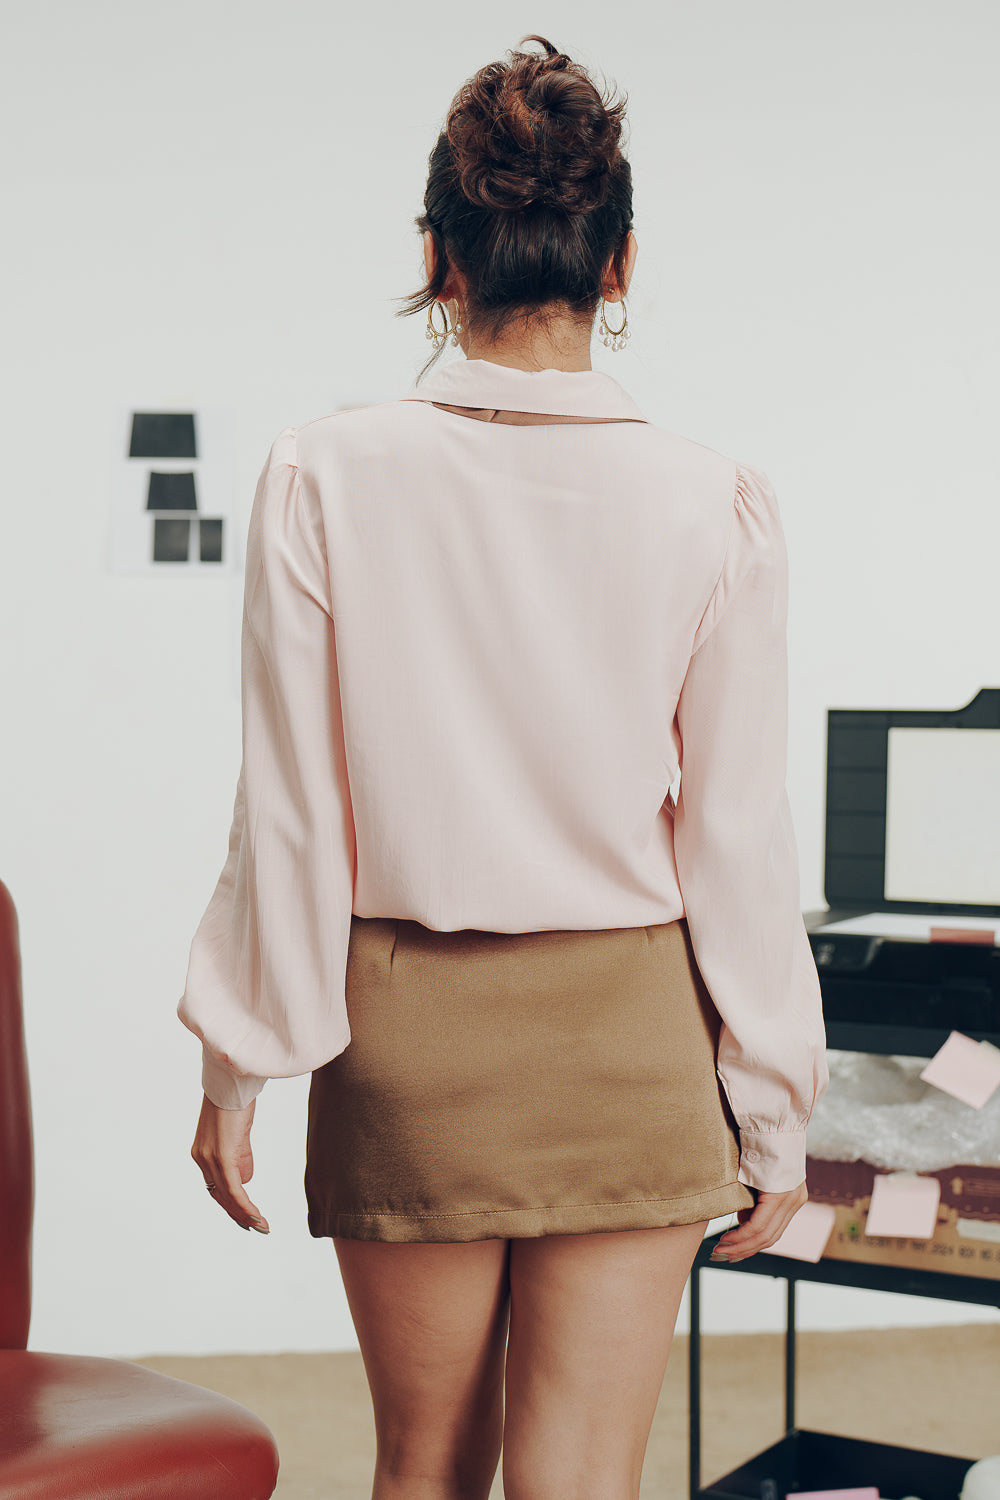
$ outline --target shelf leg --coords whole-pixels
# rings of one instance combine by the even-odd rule
[[[700,1492],[701,1402],[700,1377],[700,1268],[695,1263],[690,1274],[689,1331],[689,1492],[690,1500],[697,1500]]]
[[[796,1384],[795,1356],[796,1336],[796,1306],[795,1302],[796,1282],[793,1277],[788,1277],[786,1284],[786,1322],[785,1345],[785,1424],[786,1432],[790,1432],[795,1426],[795,1406]]]

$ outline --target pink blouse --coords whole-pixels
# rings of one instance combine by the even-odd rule
[[[787,794],[787,557],[777,502],[767,475],[649,422],[615,378],[601,371],[524,370],[461,356],[398,399],[339,411],[277,434],[258,482],[248,529],[242,643],[243,750],[226,862],[192,941],[179,1019],[203,1041],[203,1092],[221,1108],[245,1107],[268,1079],[310,1073],[349,1045],[344,979],[352,913],[415,920],[431,928],[510,932],[652,925],[686,916],[696,960],[722,1020],[716,1068],[740,1131],[740,1182],[765,1191],[791,1190],[805,1179],[805,1125],[829,1081],[819,982],[800,908],[798,859]],[[437,404],[620,420],[514,425],[464,416]]]

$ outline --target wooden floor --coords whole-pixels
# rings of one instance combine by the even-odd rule
[[[837,1332],[800,1332],[797,1337],[797,1426],[973,1458],[1000,1453],[1000,1324]],[[276,1500],[369,1500],[374,1447],[368,1391],[359,1354],[333,1354],[143,1358],[139,1363],[226,1394],[257,1412],[273,1430],[282,1456]],[[707,1484],[781,1437],[783,1418],[783,1337],[778,1333],[702,1337],[703,1482]],[[677,1334],[649,1444],[641,1493],[644,1500],[687,1500],[687,1336]],[[499,1476],[492,1495],[501,1500]]]

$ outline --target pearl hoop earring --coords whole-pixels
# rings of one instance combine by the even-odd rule
[[[446,309],[441,299],[435,299],[429,307],[425,338],[433,341],[435,352],[441,349],[448,341],[450,334],[452,345],[458,345],[458,335],[463,329],[461,322],[461,309],[457,308],[456,320],[453,328],[449,327]],[[436,306],[440,306],[444,323],[443,331],[435,328],[433,321],[433,311]]]
[[[459,333],[463,331],[460,307],[453,327],[449,326],[446,308],[439,298],[429,305],[425,336],[427,340],[433,341],[435,352],[439,351],[450,340],[453,346],[457,346]],[[631,337],[626,306],[623,298],[621,303],[623,316],[622,325],[616,331],[608,325],[606,318],[606,299],[602,298],[598,333],[605,347],[610,347],[614,353],[625,347],[626,342]],[[436,328],[433,319],[434,308],[440,306],[444,325],[443,329]]]
[[[606,300],[602,295],[599,328],[599,334],[605,347],[610,347],[614,353],[624,347],[626,341],[631,337],[628,325],[627,311],[623,297],[621,304],[623,316],[622,324],[618,330],[612,330],[607,323],[605,314]]]

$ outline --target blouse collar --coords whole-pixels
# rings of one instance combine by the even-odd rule
[[[648,420],[631,397],[612,375],[596,370],[566,371],[554,368],[531,371],[499,364],[481,358],[471,359],[462,357],[431,373],[400,399],[561,415],[629,418],[644,422]]]

